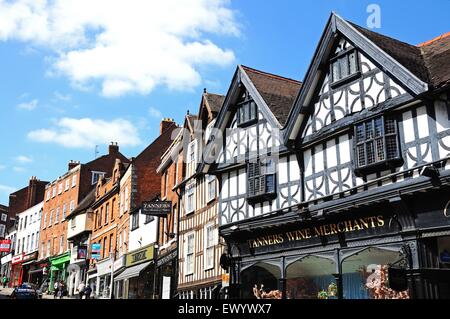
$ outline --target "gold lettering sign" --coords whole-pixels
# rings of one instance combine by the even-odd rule
[[[134,252],[128,253],[126,257],[126,267],[130,267],[129,266],[138,264],[143,262],[152,260],[154,256],[153,254],[154,250],[153,244],[148,247]]]
[[[382,215],[360,218],[348,220],[342,222],[326,224],[303,229],[290,231],[283,234],[280,234],[263,236],[248,240],[249,248],[254,248],[273,245],[280,244],[286,241],[287,242],[299,241],[316,237],[320,237],[333,235],[341,233],[347,233],[369,229],[382,227],[386,224]]]

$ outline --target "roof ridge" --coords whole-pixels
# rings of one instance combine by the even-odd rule
[[[436,37],[432,39],[418,44],[417,47],[423,47],[431,44],[439,40],[446,38],[450,36],[450,31]]]
[[[240,64],[242,65],[240,66],[247,70],[253,71],[253,72],[257,73],[273,78],[290,82],[297,84],[302,84],[302,82],[291,78],[289,78],[275,74],[268,72],[260,70],[250,67]]]

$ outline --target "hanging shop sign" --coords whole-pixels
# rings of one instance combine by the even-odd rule
[[[156,265],[158,267],[171,261],[177,257],[177,250],[175,250],[170,253],[162,257],[157,260]]]
[[[85,245],[81,245],[77,247],[77,259],[82,259],[82,260],[87,258],[87,246]]]
[[[250,248],[255,248],[293,242],[297,242],[314,238],[318,238],[345,233],[350,233],[373,229],[385,227],[385,221],[384,216],[379,215],[377,216],[364,217],[356,219],[348,220],[335,223],[330,223],[312,227],[289,231],[282,233],[258,237],[247,241]]]
[[[11,244],[11,240],[0,240],[0,252],[10,252]]]
[[[97,260],[101,258],[101,253],[100,255],[101,249],[101,244],[97,243],[93,243],[91,246],[91,258]]]
[[[154,254],[154,246],[152,243],[151,245],[146,247],[127,254],[126,261],[126,267],[129,267],[147,261],[153,260]]]
[[[167,215],[171,213],[172,209],[172,202],[170,201],[146,201],[142,203],[141,213],[145,215],[149,215],[161,217],[167,217]]]

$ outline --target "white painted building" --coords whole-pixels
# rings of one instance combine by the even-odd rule
[[[16,236],[17,240],[15,250],[15,255],[24,254],[28,254],[38,250],[40,224],[43,206],[43,202],[42,202],[18,214],[16,218],[17,220],[17,232]]]

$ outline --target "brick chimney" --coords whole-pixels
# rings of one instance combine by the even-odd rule
[[[27,208],[33,207],[36,201],[37,191],[37,185],[39,180],[35,177],[37,176],[32,176],[29,181],[28,191],[27,198]]]
[[[80,164],[80,161],[76,161],[70,160],[68,164],[68,171],[69,171],[75,167]]]
[[[160,126],[160,135],[168,128],[174,123],[174,120],[169,118],[165,118],[161,121]]]
[[[119,147],[117,142],[111,142],[111,144],[109,146],[109,155],[115,154],[119,153]]]

